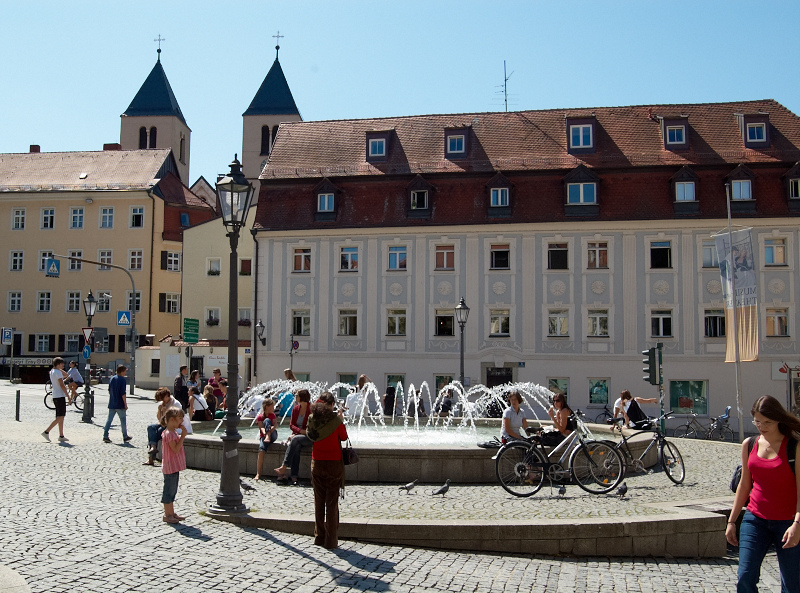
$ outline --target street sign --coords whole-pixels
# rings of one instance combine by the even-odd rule
[[[12,345],[13,337],[13,332],[12,328],[7,328],[3,327],[2,330],[2,345]]]
[[[53,258],[47,258],[45,268],[46,273],[46,277],[59,277],[60,273],[60,260]]]
[[[117,312],[117,326],[131,326],[131,313],[132,312],[128,311],[121,310]]]
[[[92,327],[85,327],[81,329],[86,342],[88,343],[91,339],[93,332],[94,331]]]
[[[294,350],[298,350],[299,348],[299,342],[297,341],[293,341],[292,344],[292,349]]]
[[[82,355],[84,359],[89,359],[91,355],[91,349],[89,345],[88,344],[84,346],[82,351]]]
[[[183,341],[190,343],[197,343],[199,339],[199,320],[191,318],[184,318],[183,323]]]

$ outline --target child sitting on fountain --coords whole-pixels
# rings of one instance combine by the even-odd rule
[[[277,422],[277,418],[274,412],[275,402],[271,398],[267,398],[262,401],[261,411],[256,417],[256,421],[259,428],[259,448],[255,479],[257,482],[261,477],[261,472],[264,458],[269,445],[275,441],[278,435],[276,426]]]

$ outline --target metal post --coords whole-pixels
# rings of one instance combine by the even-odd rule
[[[18,389],[16,392],[16,413],[15,417],[18,422],[20,421],[20,411],[21,395],[21,391]]]
[[[465,323],[460,323],[460,382],[463,387],[464,384],[464,335]]]
[[[82,422],[87,423],[92,423],[94,414],[94,405],[93,392],[90,385],[91,377],[91,363],[90,365],[91,356],[86,359],[85,368],[84,389],[85,387],[84,402],[84,406],[82,418]],[[91,329],[92,315],[87,315],[87,327]]]
[[[736,300],[736,281],[732,249],[731,197],[730,194],[730,182],[725,184],[728,222],[728,238],[729,242],[728,265],[728,272],[731,283],[731,300],[733,323],[733,333],[735,365],[735,377],[736,399],[738,417],[739,439],[741,442],[744,438],[744,431],[743,402],[741,390],[741,382],[738,327]]]
[[[661,420],[661,429],[662,433],[666,434],[665,420],[663,417],[665,412],[664,405],[664,396],[662,358],[663,343],[657,342],[656,346],[657,356],[656,360],[659,382],[659,396]]]

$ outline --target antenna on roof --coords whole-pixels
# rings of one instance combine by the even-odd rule
[[[506,62],[504,59],[504,82],[503,86],[505,109],[506,113],[508,110],[508,98],[507,85],[508,81],[513,73],[506,75]]]
[[[280,38],[286,37],[280,35],[279,30],[276,35],[275,35],[271,37],[276,38],[276,47],[275,45],[276,52],[276,60],[278,60],[278,54],[280,47],[279,42]]]
[[[157,61],[161,62],[160,61],[160,55],[161,51],[160,44],[161,42],[166,40],[165,38],[161,38],[160,34],[159,32],[158,37],[158,38],[153,40],[154,42],[158,42],[158,47],[157,52],[158,56]]]

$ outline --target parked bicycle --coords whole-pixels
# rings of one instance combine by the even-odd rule
[[[674,414],[670,411],[645,423],[640,423],[633,429],[633,433],[627,436],[623,433],[621,425],[625,419],[621,417],[614,420],[612,430],[618,430],[622,439],[615,445],[615,450],[621,453],[626,465],[626,474],[630,467],[635,471],[646,471],[643,460],[653,447],[657,445],[658,461],[668,478],[676,484],[681,484],[685,477],[685,468],[681,454],[675,444],[667,440],[660,427],[661,419],[665,420]],[[652,433],[652,438],[650,443],[638,458],[634,457],[628,442],[631,438],[644,433]]]
[[[598,424],[605,424],[607,420],[613,418],[613,414],[609,409],[606,403],[603,409],[595,418],[594,422]]]
[[[53,402],[52,391],[52,384],[49,378],[45,384],[45,390],[44,405],[51,410],[55,410],[55,403]],[[68,394],[67,399],[68,405],[74,405],[78,411],[83,411],[84,403],[84,393],[79,390],[71,401]],[[91,394],[95,393],[92,389]]]
[[[495,456],[497,478],[504,489],[512,495],[523,497],[531,496],[540,490],[545,481],[565,483],[571,479],[586,492],[597,494],[607,493],[617,487],[624,477],[624,460],[618,450],[604,442],[592,440],[581,419],[582,414],[577,410],[578,428],[548,453],[541,442],[531,437],[524,439],[511,441],[503,445]]]
[[[734,432],[728,425],[730,414],[731,406],[727,406],[724,414],[718,417],[711,417],[709,426],[703,426],[698,420],[698,414],[691,412],[689,422],[674,429],[673,436],[676,438],[696,438],[701,435],[706,439],[721,441],[734,442],[735,438]]]

